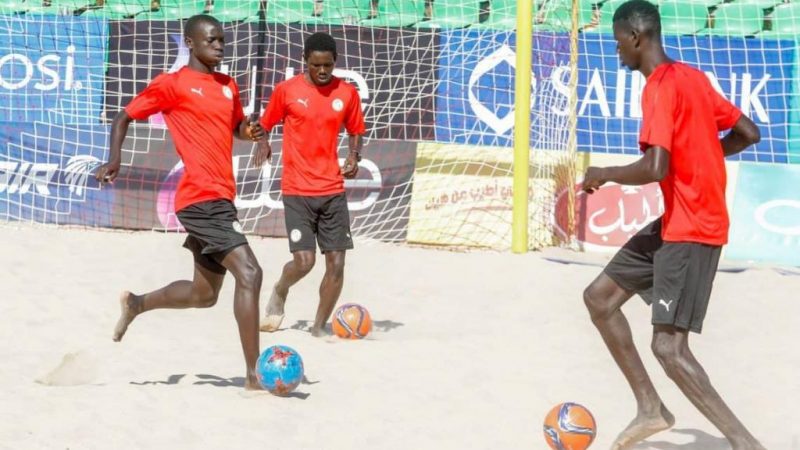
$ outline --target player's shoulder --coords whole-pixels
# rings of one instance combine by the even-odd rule
[[[276,83],[273,89],[273,93],[277,91],[292,90],[290,89],[301,87],[303,82],[303,75],[302,73],[292,77]]]
[[[356,86],[348,81],[342,78],[338,77],[334,77],[334,82],[336,83],[335,90],[347,92],[350,95],[358,96],[358,91]]]

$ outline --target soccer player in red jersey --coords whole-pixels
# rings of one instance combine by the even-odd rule
[[[326,269],[320,288],[320,300],[311,333],[315,336],[325,336],[325,325],[335,306],[342,289],[346,250],[353,249],[348,208],[343,179],[356,177],[365,126],[359,95],[355,87],[332,75],[337,55],[335,39],[325,33],[314,33],[304,43],[304,55],[307,71],[281,83],[275,87],[260,123],[268,134],[278,122],[283,122],[283,163],[282,188],[286,227],[293,259],[284,266],[281,277],[275,285],[261,325],[261,331],[277,331],[284,316],[284,308],[289,288],[309,273],[315,263],[316,242],[325,256]],[[349,136],[349,151],[343,167],[339,166],[337,151],[338,136],[343,125]],[[254,160],[257,165],[263,164],[270,156],[271,150],[264,145]]]
[[[259,352],[259,299],[262,277],[262,271],[241,229],[233,201],[236,193],[232,164],[232,139],[234,135],[242,139],[257,141],[265,136],[259,124],[244,119],[238,88],[233,78],[213,70],[223,59],[224,37],[221,23],[209,15],[195,15],[187,21],[184,31],[185,42],[190,52],[189,64],[174,73],[159,75],[118,114],[112,123],[109,161],[97,169],[95,177],[102,182],[113,182],[119,173],[121,149],[130,121],[145,119],[156,112],[162,112],[185,168],[177,188],[175,207],[179,220],[188,233],[184,246],[194,254],[194,275],[192,281],[181,280],[149,293],[138,295],[125,291],[120,298],[122,312],[113,335],[115,341],[121,340],[128,326],[136,316],[146,311],[163,308],[206,308],[216,304],[226,271],[230,271],[235,278],[234,310],[246,363],[245,389],[261,389],[256,377],[255,367]]]
[[[662,48],[660,18],[657,7],[645,0],[631,0],[618,7],[613,18],[613,30],[622,64],[643,74],[647,79],[642,98],[643,119],[638,142],[644,156],[627,166],[586,169],[583,189],[590,194],[608,181],[628,185],[640,185],[659,181],[666,208],[663,216],[647,226],[628,241],[584,292],[584,299],[592,320],[631,387],[637,402],[638,414],[615,441],[611,449],[629,448],[645,438],[674,424],[674,419],[655,390],[634,345],[629,325],[620,308],[636,292],[651,306],[653,330],[651,347],[660,364],[685,395],[726,437],[734,450],[763,448],[731,411],[711,384],[708,376],[688,347],[689,330],[700,334],[723,244],[727,243],[729,222],[725,199],[726,175],[724,157],[737,154],[761,139],[756,125],[716,91],[701,71],[670,59]],[[729,129],[728,133],[720,140],[718,132]]]

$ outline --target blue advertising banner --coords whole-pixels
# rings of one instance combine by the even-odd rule
[[[726,253],[726,258],[768,262],[796,266],[800,266],[800,193],[795,187],[800,181],[800,167],[793,165],[767,165],[742,163],[739,168],[737,185],[731,219],[730,241]]]
[[[8,124],[0,127],[0,220],[19,220],[61,224],[77,224],[89,226],[111,226],[113,189],[101,189],[93,177],[94,170],[105,160],[108,138],[108,126],[71,126],[37,123],[25,125]]]
[[[514,32],[462,29],[443,31],[440,36],[439,77],[436,102],[436,140],[443,142],[504,146],[512,145],[514,118],[514,97],[516,41]],[[565,145],[566,139],[558,139],[567,129],[567,113],[569,66],[569,40],[567,35],[551,33],[533,35],[533,65],[531,89],[531,146],[537,149],[552,149],[552,145]]]
[[[796,76],[796,46],[794,41],[711,36],[665,36],[665,45],[669,55],[705,72],[713,86],[752,118],[761,130],[762,141],[739,156],[740,160],[787,163],[788,157],[793,96],[793,80]],[[436,108],[436,140],[447,142],[507,146],[512,144],[514,97],[515,40],[513,33],[479,30],[453,30],[442,33]],[[579,150],[604,153],[638,153],[637,139],[641,118],[641,95],[645,82],[643,75],[621,67],[613,36],[597,33],[583,33],[579,40],[577,109]],[[565,145],[569,74],[569,43],[567,34],[535,33],[533,43],[531,130],[531,147],[545,149]]]
[[[745,161],[788,163],[787,153],[796,53],[795,41],[715,36],[664,36],[666,52],[674,59],[684,62],[705,72],[713,86],[751,118],[761,130],[762,141],[744,152],[738,158]],[[579,148],[593,152],[614,153],[637,153],[638,128],[641,120],[641,92],[645,83],[643,76],[620,66],[614,39],[609,35],[586,33],[579,40],[578,137]]]
[[[104,74],[107,43],[107,22],[97,18],[86,19],[70,16],[33,15],[29,16],[4,16],[0,24],[0,122],[31,123],[35,121],[46,121],[52,123],[71,123],[98,124],[103,104]]]

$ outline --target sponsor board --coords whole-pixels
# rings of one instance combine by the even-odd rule
[[[437,245],[506,248],[510,247],[513,200],[512,153],[505,149],[447,144],[421,143],[418,147],[408,238],[409,242]],[[551,217],[556,181],[552,178],[531,178],[529,185],[529,241],[532,246],[539,247],[554,244]]]
[[[792,165],[766,165],[741,163],[739,174],[733,212],[731,216],[731,228],[730,239],[726,254],[727,258],[800,266],[800,195],[794,187],[800,179],[800,167]]]
[[[368,138],[415,140],[433,138],[434,118],[434,89],[437,75],[435,69],[437,41],[435,32],[398,29],[378,29],[344,26],[324,27],[319,29],[330,33],[340,45],[334,74],[355,86],[359,93],[364,111]],[[122,21],[111,23],[111,45],[106,90],[106,106],[109,114],[114,114],[122,108],[159,73],[176,71],[188,63],[188,50],[183,42],[181,23],[176,21]],[[295,27],[279,24],[267,24],[268,46],[265,59],[260,66],[264,68],[264,97],[258,100],[253,97],[256,69],[259,65],[256,59],[257,26],[249,22],[225,25],[226,57],[218,70],[234,77],[240,89],[245,115],[263,108],[275,85],[305,70],[302,54],[304,40],[316,30],[315,26]],[[163,120],[157,115],[150,118],[151,125],[163,127]]]
[[[623,245],[635,234],[664,213],[664,202],[658,182],[640,186],[626,186],[613,183],[608,183],[592,194],[585,193],[582,189],[583,174],[579,172],[575,188],[575,211],[574,215],[576,239],[586,251],[613,252]],[[563,189],[556,198],[555,213],[555,229],[559,236],[565,239],[568,220],[567,215],[567,193]],[[638,157],[626,155],[591,155],[591,165],[600,167],[626,165],[636,161]],[[730,211],[734,195],[739,163],[726,161],[726,169],[728,176],[726,199]]]
[[[85,19],[79,17],[47,15],[18,16],[5,15],[0,26],[0,122],[32,123],[36,121],[72,124],[99,124],[103,100],[104,63],[106,55],[107,29],[105,20]]]
[[[416,143],[373,141],[365,147],[358,175],[354,180],[345,180],[353,234],[387,240],[404,240],[407,224]],[[183,173],[183,166],[173,149],[173,142],[165,131],[157,142],[134,140],[151,151],[132,153],[132,164],[123,168],[122,173],[114,185],[117,203],[114,226],[126,228],[183,231],[174,209],[174,197],[178,182]],[[280,142],[273,143],[273,156],[271,162],[259,168],[250,166],[250,156],[253,152],[253,144],[236,141],[234,147],[233,166],[237,187],[237,195],[235,202],[244,231],[265,236],[286,236],[280,185],[282,171]],[[147,133],[146,128],[140,127],[138,133]]]
[[[488,30],[462,29],[443,31],[440,38],[441,50],[439,57],[439,81],[437,89],[436,140],[442,142],[495,146],[512,146],[515,106],[516,35],[512,32],[499,32]],[[568,106],[569,36],[549,33],[551,34],[534,34],[532,54],[534,62],[531,75],[531,146],[536,149],[554,150],[565,146],[568,114],[562,112]]]
[[[755,121],[761,130],[762,141],[733,159],[787,163],[790,140],[797,146],[797,138],[790,135],[793,106],[796,102],[793,84],[796,54],[794,41],[710,36],[665,36],[665,47],[671,56],[703,71],[713,86]],[[501,146],[512,146],[514,115],[514,92],[516,47],[514,33],[466,29],[442,32],[440,60],[440,81],[437,91],[436,141]],[[621,67],[612,35],[589,33],[579,36],[577,99],[578,148],[596,153],[638,153],[637,138],[642,115],[641,96],[646,81],[641,74]],[[533,37],[533,58],[531,94],[531,147],[556,150],[566,145],[569,89],[569,40],[566,34],[535,33]]]
[[[0,132],[0,216],[8,220],[61,224],[75,224],[91,226],[110,226],[114,196],[111,190],[101,188],[93,178],[94,170],[105,160],[108,130],[105,126],[64,125],[36,123],[29,125],[6,125]]]

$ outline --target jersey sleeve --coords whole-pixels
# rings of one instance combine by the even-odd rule
[[[176,103],[176,98],[173,80],[168,74],[161,74],[152,80],[150,84],[131,101],[125,108],[126,113],[132,118],[138,120],[145,119],[156,113],[169,111]]]
[[[670,152],[672,148],[677,104],[677,92],[673,79],[665,77],[647,85],[651,88],[643,95],[643,103],[642,107],[643,117],[639,139],[640,151],[646,151],[649,147],[659,146]]]
[[[741,116],[742,112],[712,87],[709,86],[715,120],[718,131],[728,130],[734,126]]]
[[[232,125],[234,130],[244,119],[244,114],[241,102],[239,89],[237,83],[231,78],[230,86],[233,92],[233,118]]]
[[[285,101],[285,89],[283,84],[278,84],[271,95],[264,113],[260,122],[265,131],[271,131],[275,125],[284,120],[286,114]]]
[[[347,114],[345,118],[345,128],[349,135],[362,135],[366,132],[363,113],[360,98],[358,92],[355,88],[352,88],[352,92],[350,96],[350,100],[348,105]]]

